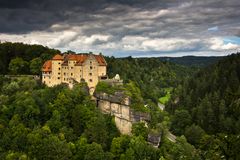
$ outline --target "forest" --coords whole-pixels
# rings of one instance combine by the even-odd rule
[[[175,88],[167,107],[169,113],[173,114],[171,125],[172,132],[177,135],[185,135],[188,141],[189,142],[206,153],[206,158],[216,157],[216,159],[240,159],[239,155],[240,151],[239,147],[240,141],[240,97],[240,54],[238,53],[226,57],[214,64],[206,67],[199,71],[186,81]]]
[[[177,159],[240,159],[239,151],[240,139],[239,135],[240,131],[240,53],[207,61],[196,66],[179,64],[159,58],[135,58],[129,57],[123,58],[105,57],[108,64],[108,74],[110,78],[118,74],[124,81],[124,86],[132,97],[137,102],[135,107],[145,104],[151,116],[151,120],[147,127],[140,123],[133,124],[132,135],[121,135],[116,127],[112,116],[103,114],[96,108],[96,103],[92,101],[85,83],[81,83],[70,89],[64,84],[52,87],[48,87],[28,77],[12,78],[3,75],[8,74],[32,74],[41,75],[40,70],[44,61],[51,58],[54,54],[60,51],[39,45],[28,45],[20,43],[8,43],[0,43],[0,143],[0,159],[14,160],[19,159],[23,160],[34,159],[75,159],[92,160],[97,159],[108,160],[132,160],[147,159],[152,160]],[[162,132],[161,144],[156,148],[147,142],[147,135],[153,132]],[[111,88],[103,83],[98,85],[97,90],[110,93],[123,88]],[[159,98],[167,95],[165,112],[158,108]],[[167,137],[168,129],[177,136],[175,143],[170,141]]]

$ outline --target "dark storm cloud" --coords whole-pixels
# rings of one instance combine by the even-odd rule
[[[234,44],[225,45],[222,40],[226,36],[240,36],[240,9],[240,0],[230,0],[226,1],[220,0],[203,0],[199,1],[193,0],[21,0],[0,0],[0,33],[4,34],[0,39],[6,39],[11,41],[11,35],[26,35],[30,40],[23,39],[18,37],[20,41],[24,41],[28,42],[33,40],[54,47],[74,49],[79,50],[78,46],[84,47],[86,50],[90,49],[112,51],[121,50],[127,54],[137,51],[142,55],[146,51],[151,51],[147,53],[164,52],[178,52],[221,50],[226,50],[238,47]],[[218,28],[215,32],[210,29],[215,27]],[[46,36],[49,40],[45,40]]]
[[[59,23],[78,23],[90,21],[97,19],[91,16],[92,15],[96,14],[100,11],[109,6],[119,5],[139,7],[150,6],[154,6],[154,0],[20,0],[0,0],[0,11],[1,15],[0,20],[1,25],[0,28],[0,32],[5,33],[19,33],[37,30],[43,30],[49,28],[52,24]],[[114,14],[123,15],[123,13],[128,11],[125,9],[116,10]],[[162,4],[158,7],[162,8],[167,7],[168,3],[163,3],[159,1],[158,4]],[[105,14],[112,14],[107,11],[101,13]]]

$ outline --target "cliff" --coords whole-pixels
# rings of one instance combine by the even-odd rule
[[[137,122],[144,121],[146,121],[145,122],[150,120],[150,114],[137,111],[136,111],[130,107],[131,103],[131,99],[128,97],[123,94],[125,93],[120,92],[116,92],[112,95],[101,92],[102,93],[94,93],[94,97],[96,98],[97,103],[97,107],[104,113],[113,115],[115,118],[115,122],[117,127],[122,134],[131,134],[132,124]]]

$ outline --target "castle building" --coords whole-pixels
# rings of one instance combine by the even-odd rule
[[[98,82],[102,77],[106,77],[106,72],[107,64],[105,60],[101,54],[100,55],[96,55],[89,53],[91,54],[56,54],[52,59],[45,62],[42,68],[42,83],[43,83],[50,87],[56,85],[63,83],[65,83],[72,87],[74,83],[78,83],[83,81],[87,82],[88,86],[90,90],[90,94],[94,94],[93,93]]]

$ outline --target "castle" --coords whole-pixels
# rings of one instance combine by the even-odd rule
[[[100,79],[104,79],[107,77],[106,74],[107,63],[102,55],[97,55],[90,53],[88,54],[56,54],[52,59],[45,62],[42,68],[42,83],[43,83],[50,87],[56,85],[63,83],[65,83],[72,87],[74,83],[77,83],[85,81],[88,85],[90,94],[92,95],[94,91],[96,86]]]

